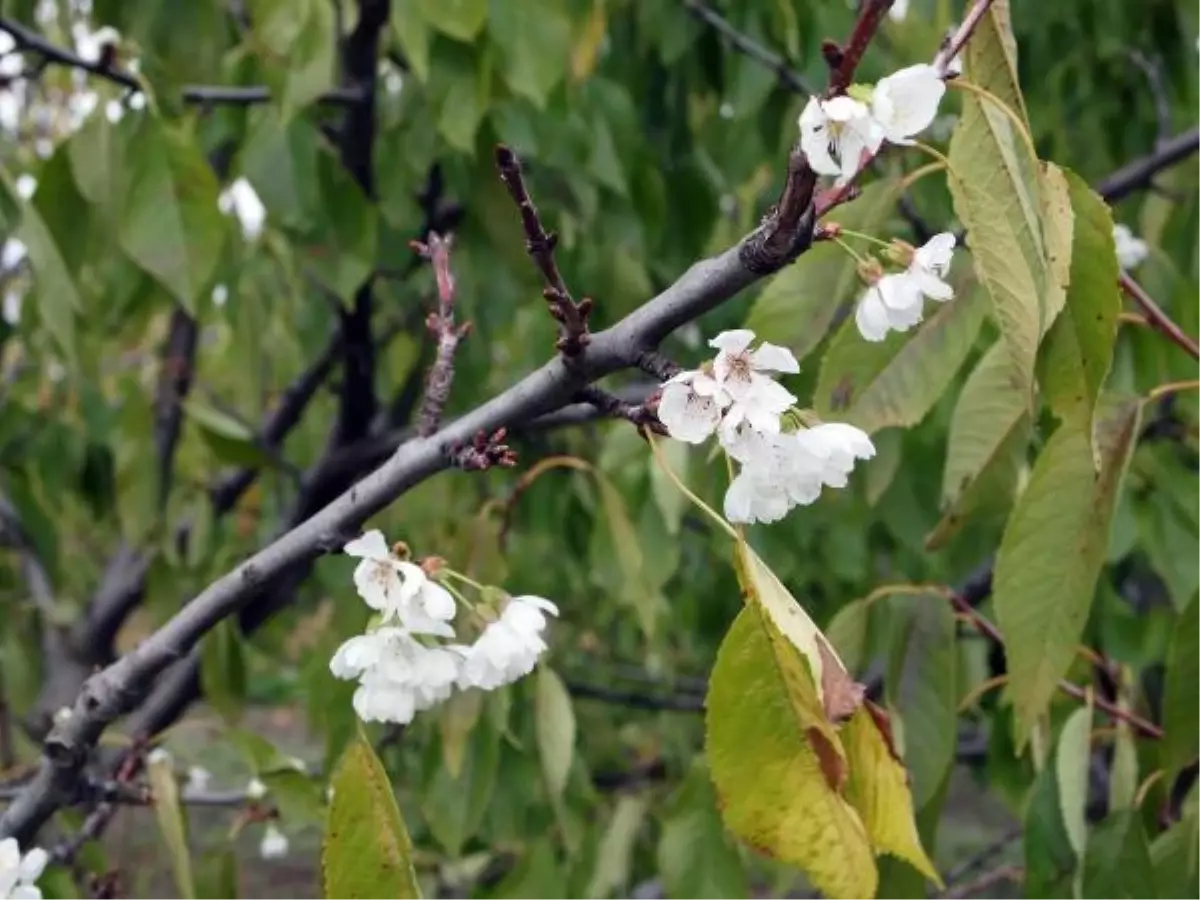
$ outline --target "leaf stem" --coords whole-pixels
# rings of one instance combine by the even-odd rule
[[[1187,380],[1182,381],[1167,383],[1158,386],[1151,390],[1146,399],[1152,401],[1162,397],[1179,391],[1200,389],[1200,380]]]
[[[977,84],[962,80],[952,80],[945,83],[949,86],[974,94],[998,107],[1010,120],[1020,134],[1032,160],[1036,161],[1039,157],[1032,137],[1027,126],[1018,114],[993,93]]]
[[[848,244],[839,237],[832,237],[833,241],[849,255],[860,265],[867,265],[868,261]]]
[[[883,247],[890,247],[892,242],[883,240],[872,235],[844,228],[839,225],[840,234],[845,236],[852,237],[867,241]]]
[[[696,506],[704,512],[730,537],[735,540],[740,540],[741,536],[727,521],[687,487],[668,464],[652,432],[648,429],[643,427],[642,434],[648,442],[658,464],[662,470],[680,491]]]

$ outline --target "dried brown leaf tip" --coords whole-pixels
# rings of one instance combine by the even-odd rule
[[[819,638],[817,642],[822,664],[822,690],[826,715],[834,724],[840,724],[852,716],[864,702],[865,686],[855,681],[846,671],[840,662],[829,648],[825,640]]]

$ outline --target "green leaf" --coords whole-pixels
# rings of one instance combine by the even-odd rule
[[[535,725],[538,749],[548,790],[555,796],[561,795],[566,785],[573,757],[576,728],[575,715],[569,694],[563,682],[555,672],[543,664],[539,668],[536,680],[535,711]]]
[[[926,540],[926,547],[932,551],[944,544],[973,513],[987,506],[998,497],[1010,498],[1023,459],[1029,426],[1029,418],[1021,390],[1014,390],[1005,348],[998,341],[982,358],[965,382],[954,411],[949,430],[942,490],[942,519]]]
[[[1076,870],[1077,860],[1063,824],[1055,766],[1045,766],[1037,776],[1024,815],[1025,896],[1051,898],[1074,896],[1072,877]]]
[[[907,333],[891,332],[883,342],[864,342],[852,316],[844,323],[826,351],[813,403],[820,417],[850,423],[870,433],[892,426],[909,427],[919,424],[958,372],[973,346],[985,316],[986,300],[968,275],[956,279],[956,298],[941,306],[915,330]]]
[[[212,280],[225,238],[225,223],[217,207],[218,184],[196,141],[179,126],[165,124],[147,115],[136,137],[129,144],[130,181],[117,228],[117,240],[124,251],[172,294],[183,307],[194,315],[198,298]]]
[[[334,5],[323,0],[308,0],[303,9],[293,9],[293,15],[303,23],[287,55],[286,75],[280,106],[280,116],[285,123],[332,86],[337,62],[336,48],[338,44],[335,28]]]
[[[200,859],[196,874],[197,896],[206,900],[220,900],[227,898],[242,896],[239,886],[237,858],[232,848],[208,851]]]
[[[488,15],[488,0],[406,0],[418,4],[426,22],[434,28],[451,37],[464,42],[471,42],[482,29]]]
[[[826,637],[841,657],[849,672],[860,672],[867,662],[867,651],[868,629],[870,618],[870,607],[864,599],[857,599],[840,608],[825,630]]]
[[[254,732],[232,727],[225,732],[225,737],[238,751],[257,776],[262,776],[279,772],[297,772],[295,760],[281,751],[271,742]]]
[[[1094,466],[1089,436],[1070,423],[1064,423],[1045,446],[1007,524],[996,561],[993,598],[999,626],[1004,633],[1009,678],[1008,692],[1014,706],[1017,745],[1022,747],[1037,719],[1047,711],[1058,684],[1073,660],[1091,607],[1096,583],[1105,558],[1115,498],[1139,427],[1141,401],[1108,399],[1098,422],[1096,439],[1101,465],[1098,477]]]
[[[631,871],[634,845],[650,804],[650,796],[646,794],[623,794],[617,801],[614,811],[597,849],[595,868],[584,895],[588,898],[599,898],[622,895],[627,888]]]
[[[435,75],[430,84],[430,102],[435,113],[438,132],[450,146],[467,154],[474,154],[476,133],[488,110],[491,93],[489,62],[469,47],[441,41],[434,44],[433,65]]]
[[[869,505],[876,506],[891,485],[899,471],[902,456],[903,434],[902,429],[892,428],[875,434],[873,441],[876,451],[875,456],[865,464],[863,476],[864,480],[864,494]]]
[[[1088,841],[1086,812],[1091,752],[1092,709],[1090,703],[1073,711],[1061,729],[1054,762],[1060,809],[1064,831],[1077,859],[1084,859]]]
[[[658,869],[662,876],[666,895],[670,897],[709,898],[744,897],[748,892],[747,874],[737,849],[727,835],[717,811],[717,799],[708,773],[701,758],[697,757],[683,781],[668,801],[663,817],[657,853]]]
[[[1184,766],[1194,761],[1200,751],[1200,723],[1197,718],[1200,705],[1200,661],[1196,648],[1200,645],[1200,600],[1194,599],[1179,616],[1177,625],[1173,631],[1166,658],[1166,676],[1163,701],[1163,718],[1164,736],[1161,742],[1161,758],[1169,783]]]
[[[1131,809],[1112,813],[1093,830],[1088,846],[1088,854],[1083,866],[1081,898],[1142,898],[1158,896],[1155,889],[1155,873],[1151,861],[1150,849],[1140,813]]]
[[[21,222],[15,236],[26,246],[29,260],[35,274],[37,306],[40,319],[69,360],[75,357],[75,315],[83,310],[83,301],[76,287],[74,278],[52,233],[36,208],[21,201],[8,176],[4,175],[2,180],[4,190],[0,192],[12,203],[21,207]]]
[[[391,6],[390,25],[393,33],[414,75],[423,83],[428,81],[430,70],[430,46],[431,40],[430,27],[421,12],[419,4],[414,2],[393,2]]]
[[[241,155],[242,172],[252,185],[272,217],[286,227],[305,232],[320,220],[323,212],[321,184],[318,172],[318,133],[305,118],[295,118],[285,124],[276,108],[264,104],[251,114],[247,140]]]
[[[431,744],[426,756],[421,801],[421,810],[434,837],[451,856],[459,856],[465,843],[478,831],[486,814],[498,773],[500,737],[487,718],[483,716],[472,730],[458,776],[451,774],[435,744]]]
[[[1074,172],[1062,172],[1068,185],[1073,214],[1070,273],[1064,308],[1047,333],[1040,363],[1040,380],[1050,407],[1060,419],[1078,421],[1084,434],[1090,434],[1097,400],[1111,364],[1121,303],[1117,282],[1119,274],[1113,240],[1113,222],[1107,206]]]
[[[274,460],[258,443],[254,433],[243,423],[193,397],[183,402],[183,407],[188,416],[200,430],[202,438],[219,460],[227,464],[254,467],[265,467],[274,465]]]
[[[856,298],[866,288],[858,278],[856,261],[833,241],[816,243],[794,263],[776,274],[754,302],[744,326],[768,341],[789,347],[800,360],[820,343],[829,329],[841,305]],[[867,233],[875,233],[894,208],[898,185],[895,180],[880,180],[867,185],[859,198],[838,210],[837,222],[846,228]]]
[[[631,519],[623,494],[598,471],[593,470],[599,491],[603,516],[596,521],[598,548],[603,548],[608,569],[615,568],[620,575],[620,600],[634,612],[644,633],[650,638],[656,633],[659,620],[666,610],[666,602],[656,584],[651,580],[641,542]],[[592,558],[597,559],[598,549],[593,547]],[[608,579],[600,572],[596,573],[603,579]]]
[[[1114,724],[1115,731],[1113,756],[1110,771],[1108,797],[1109,809],[1113,811],[1133,806],[1139,785],[1139,772],[1137,748],[1134,732],[1126,720],[1117,720]],[[1120,708],[1128,709],[1128,705],[1123,698],[1119,698]]]
[[[514,93],[528,98],[540,109],[544,107],[549,94],[565,74],[571,34],[570,21],[562,0],[490,0],[488,37],[500,50],[502,76]]]
[[[240,718],[246,695],[247,674],[240,633],[235,619],[225,619],[206,634],[201,643],[201,681],[204,697],[227,721],[235,722]]]
[[[752,603],[740,612],[719,648],[706,702],[706,753],[725,825],[757,850],[803,869],[810,881],[827,897],[874,897],[878,871],[861,816],[831,783],[811,742],[820,705],[814,704],[816,684],[802,654],[783,636],[759,603]]]
[[[186,822],[180,801],[178,787],[173,770],[173,761],[168,757],[147,763],[148,780],[154,801],[155,815],[168,852],[174,880],[180,896],[184,898],[194,898],[196,894],[192,876],[190,852],[188,847]]]
[[[889,705],[899,712],[903,728],[903,757],[911,775],[914,807],[920,810],[932,801],[955,761],[958,733],[958,679],[959,657],[956,639],[956,620],[951,607],[944,599],[935,595],[913,596],[898,595],[887,600],[891,610],[892,651],[887,681]]]
[[[358,288],[369,278],[374,268],[378,241],[378,210],[367,198],[355,180],[331,153],[320,153],[318,160],[323,211],[316,219],[316,228],[304,235],[300,243],[305,262],[317,279],[345,304],[349,304]]]
[[[440,708],[438,719],[442,741],[443,761],[450,775],[456,778],[460,777],[465,760],[468,740],[483,710],[484,693],[479,690],[467,690],[454,693]]]
[[[949,185],[956,213],[968,230],[976,272],[991,298],[1010,361],[1014,389],[1024,404],[1030,401],[1035,359],[1043,322],[1043,296],[1047,283],[1047,260],[1042,239],[1036,162],[1010,117],[991,100],[964,91],[963,110],[949,147]],[[963,52],[966,76],[1011,109],[1024,124],[1026,119],[1017,82],[1015,42],[1012,36],[1007,0],[990,4]]]
[[[289,768],[262,774],[261,779],[268,790],[271,800],[278,808],[283,819],[289,823],[300,824],[319,824],[325,816],[325,805],[323,799],[323,788],[314,778],[303,772],[293,768]]]
[[[329,898],[418,898],[420,894],[412,862],[412,846],[385,771],[368,742],[361,736],[347,746],[330,782],[333,793],[324,837],[321,862],[323,895]]]
[[[80,194],[90,203],[99,208],[106,220],[115,220],[119,213],[121,202],[127,189],[128,173],[125,156],[125,146],[117,126],[109,122],[105,115],[92,115],[67,143],[66,148],[72,173]]]
[[[1186,897],[1200,893],[1197,882],[1200,877],[1200,826],[1195,803],[1197,786],[1193,785],[1188,797],[1181,820],[1155,838],[1150,847],[1155,882],[1161,898]]]

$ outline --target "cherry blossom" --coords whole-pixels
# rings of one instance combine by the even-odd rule
[[[711,376],[697,370],[679,373],[664,384],[657,410],[658,417],[673,438],[689,443],[700,444],[713,434],[720,423],[724,409],[729,400]]]
[[[923,316],[923,301],[925,297],[940,302],[948,301],[954,297],[953,288],[943,280],[951,264],[956,239],[952,233],[941,233],[933,237],[921,247],[910,251],[910,260],[905,272],[884,275],[877,278],[869,285],[856,310],[856,323],[863,338],[873,342],[883,341],[889,331],[905,332],[920,322]]]
[[[0,840],[0,900],[41,900],[42,894],[36,883],[40,878],[49,860],[49,855],[45,850],[35,847],[22,856],[17,840],[11,837]]]
[[[260,857],[265,860],[277,859],[287,856],[289,848],[289,840],[274,822],[268,822],[265,829],[259,848]]]
[[[902,69],[880,80],[872,93],[870,114],[886,139],[894,144],[912,144],[912,137],[929,127],[936,117],[939,104],[946,90],[942,79],[935,67],[925,64],[919,64]]]
[[[526,595],[510,598],[497,619],[490,623],[472,646],[461,648],[465,659],[457,684],[462,688],[476,687],[490,690],[515,681],[531,672],[541,655],[548,648],[542,636],[547,623],[546,614],[557,616],[559,611],[555,604],[541,597]]]
[[[885,134],[866,105],[848,96],[839,96],[826,100],[811,98],[800,116],[801,147],[814,171],[821,174],[838,176],[838,183],[843,184],[857,173],[864,153],[872,154],[879,150]]]
[[[755,351],[748,348],[756,335],[748,329],[722,332],[709,343],[719,351],[713,363],[714,376],[722,391],[731,398],[732,402],[721,423],[722,429],[728,433],[744,422],[761,431],[778,431],[780,415],[794,404],[798,399],[770,376],[775,372],[794,373],[799,372],[799,365],[791,351],[764,341]]]
[[[238,220],[246,240],[253,241],[261,234],[266,216],[266,210],[255,190],[245,178],[239,178],[220,194],[217,205],[222,213],[234,215]]]
[[[355,569],[353,578],[360,597],[372,608],[380,612],[385,622],[396,617],[408,628],[424,633],[450,637],[455,635],[449,623],[456,611],[454,599],[445,589],[430,580],[420,567],[394,558],[380,530],[372,530],[346,544],[343,552],[362,560]]]
[[[1118,223],[1113,227],[1113,236],[1118,263],[1121,269],[1127,271],[1134,269],[1142,263],[1148,255],[1148,246],[1145,241],[1135,236],[1128,226]]]

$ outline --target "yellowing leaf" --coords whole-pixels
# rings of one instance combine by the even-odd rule
[[[1091,752],[1091,742],[1092,707],[1089,703],[1074,710],[1062,727],[1054,759],[1055,773],[1059,796],[1059,806],[1065,833],[1077,859],[1083,860],[1087,841],[1087,825],[1086,812]]]
[[[1043,232],[1046,246],[1048,274],[1043,325],[1044,330],[1049,329],[1061,312],[1066,302],[1066,292],[1069,285],[1072,260],[1072,243],[1074,231],[1074,213],[1071,203],[1070,189],[1065,171],[1052,163],[1044,162],[1040,172]]]
[[[862,820],[846,800],[830,786],[820,760],[804,734],[813,711],[799,712],[810,704],[799,688],[806,684],[809,695],[817,690],[803,656],[787,641],[772,636],[779,633],[762,605],[750,603],[740,612],[720,647],[706,702],[706,753],[726,826],[759,851],[800,867],[823,894],[836,898],[873,897],[879,877]]]
[[[385,771],[368,742],[360,736],[349,744],[334,773],[331,783],[333,794],[328,816],[321,859],[323,894],[330,898],[418,898],[420,894],[412,864],[412,847]]]
[[[1046,712],[1059,682],[1073,659],[1090,611],[1097,579],[1106,554],[1109,527],[1116,495],[1140,421],[1140,400],[1107,400],[1095,434],[1101,465],[1098,477],[1094,468],[1089,436],[1076,425],[1064,422],[1044,448],[1006,526],[995,566],[994,601],[998,622],[1006,637],[1005,645],[1017,745],[1022,747],[1037,719]]]
[[[949,185],[956,212],[968,230],[977,275],[989,294],[1007,348],[1017,390],[1026,404],[1030,401],[1036,353],[1042,330],[1042,297],[1047,280],[1047,264],[1041,230],[1036,162],[1011,117],[993,101],[964,91],[963,110],[949,147]],[[964,52],[966,73],[970,81],[986,89],[1024,123],[1025,115],[1017,83],[1015,49],[1006,0],[999,0],[988,7]]]
[[[968,262],[965,258],[956,262],[965,274],[955,278],[956,298],[938,307],[916,330],[905,333],[892,332],[882,343],[863,341],[853,317],[848,318],[832,341],[823,358],[818,386],[814,393],[814,406],[821,417],[853,424],[870,433],[892,426],[912,427],[920,422],[940,397],[970,353],[986,313],[986,295],[965,272]]]
[[[187,839],[186,823],[179,796],[178,784],[175,778],[170,757],[149,762],[147,766],[148,779],[154,802],[155,813],[169,856],[173,876],[181,897],[192,898],[196,896],[191,866],[191,859]]]
[[[942,519],[926,540],[926,548],[933,550],[945,543],[975,511],[1011,496],[1027,442],[1029,419],[1023,391],[1015,381],[1003,342],[996,342],[982,358],[968,377],[957,402],[950,425],[942,491]]]
[[[590,12],[577,36],[571,53],[570,66],[572,80],[576,82],[582,81],[589,77],[594,71],[600,47],[607,32],[607,18],[604,0],[593,0]]]
[[[937,871],[922,847],[914,816],[906,769],[893,753],[889,740],[881,730],[882,713],[864,704],[845,725],[842,734],[849,761],[850,773],[846,788],[847,799],[859,811],[871,844],[877,852],[890,854],[907,862],[940,887],[942,883]]]
[[[821,342],[833,322],[841,303],[856,301],[865,288],[858,276],[855,260],[832,241],[816,243],[793,264],[786,267],[772,278],[753,305],[744,326],[768,337],[772,342],[789,347],[801,359]],[[869,183],[857,200],[837,210],[836,221],[846,228],[869,233],[876,231],[894,207],[897,185],[892,179]]]
[[[1113,222],[1106,204],[1075,173],[1065,172],[1063,176],[1068,188],[1073,214],[1069,283],[1065,295],[1065,306],[1046,334],[1039,373],[1046,400],[1059,419],[1078,421],[1085,434],[1090,434],[1097,400],[1112,359],[1121,304],[1118,286],[1119,273],[1113,239]]]

